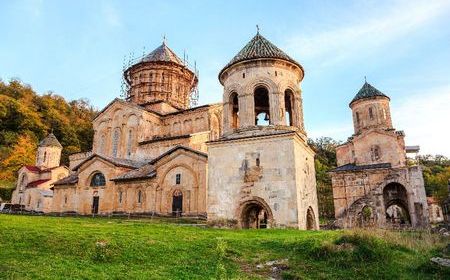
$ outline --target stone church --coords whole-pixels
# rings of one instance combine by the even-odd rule
[[[390,98],[365,81],[365,83],[350,103],[353,117],[354,133],[344,144],[337,147],[336,152],[338,167],[331,172],[335,213],[338,225],[342,227],[369,226],[404,226],[423,227],[428,225],[429,221],[427,200],[425,192],[422,170],[414,161],[409,161],[406,154],[410,152],[418,152],[418,146],[405,146],[404,133],[393,128],[389,103]]]
[[[168,47],[165,43],[127,68],[123,74],[129,89],[125,99],[114,99],[93,120],[94,135],[92,151],[70,155],[70,171],[65,167],[59,167],[60,146],[52,135],[51,155],[59,159],[47,164],[39,164],[47,159],[39,153],[37,166],[30,169],[22,168],[18,175],[26,174],[24,179],[19,180],[14,202],[27,205],[27,209],[47,212],[109,215],[114,214],[149,214],[154,215],[206,217],[211,221],[231,221],[244,228],[288,227],[302,229],[318,229],[318,213],[313,150],[308,146],[303,120],[301,82],[305,74],[302,66],[258,33],[219,73],[219,81],[224,86],[222,103],[191,107],[190,102],[198,81],[198,75]],[[44,192],[49,198],[38,203],[32,194],[34,190]],[[44,143],[39,149],[51,149]],[[42,188],[33,188],[42,184]]]

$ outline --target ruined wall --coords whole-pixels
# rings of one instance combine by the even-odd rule
[[[332,181],[335,212],[335,217],[339,220],[339,224],[344,227],[352,227],[357,226],[358,215],[361,215],[361,211],[364,206],[370,206],[373,212],[371,218],[373,224],[379,226],[386,226],[386,202],[383,197],[383,192],[386,186],[391,183],[398,183],[406,189],[407,198],[406,205],[409,213],[412,226],[426,226],[428,223],[428,210],[422,175],[420,167],[410,167],[390,169],[370,169],[358,171],[338,172],[332,172]]]

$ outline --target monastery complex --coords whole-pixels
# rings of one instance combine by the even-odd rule
[[[304,69],[299,63],[266,39],[258,32],[220,72],[217,76],[224,89],[221,103],[190,107],[199,76],[164,43],[152,52],[132,64],[123,73],[128,89],[125,99],[114,99],[93,120],[94,135],[92,151],[70,155],[70,167],[60,166],[61,145],[52,133],[39,143],[35,166],[24,166],[19,170],[17,187],[13,194],[12,203],[23,205],[26,210],[48,213],[70,213],[84,215],[127,215],[188,216],[206,218],[210,221],[234,221],[240,228],[264,228],[273,227],[307,229],[319,229],[319,222],[314,159],[314,151],[309,147],[303,119],[303,104],[301,83],[304,78]],[[338,167],[331,172],[336,217],[340,227],[350,227],[367,225],[384,226],[390,223],[404,223],[416,227],[426,226],[428,222],[428,210],[421,168],[407,161],[406,153],[415,148],[405,146],[404,133],[393,128],[388,97],[366,82],[350,104],[353,115],[354,133],[346,142],[337,148]]]

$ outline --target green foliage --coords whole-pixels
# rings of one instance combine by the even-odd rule
[[[20,156],[13,156],[25,145],[29,148],[36,147],[37,143],[52,131],[64,147],[62,154],[62,164],[68,164],[68,155],[77,152],[90,150],[92,145],[93,131],[91,122],[96,112],[86,100],[75,100],[67,103],[64,98],[51,92],[41,95],[36,94],[31,87],[17,80],[13,80],[8,83],[0,82],[0,179],[13,180],[17,170],[21,164],[31,164],[35,161],[34,157],[35,151],[30,153],[29,149],[22,149],[22,159],[18,160]],[[9,158],[8,162],[4,161]]]
[[[336,147],[341,143],[328,137],[322,137],[315,140],[309,139],[308,143],[316,153],[315,160],[315,165],[317,189],[319,204],[319,216],[323,218],[330,219],[334,219],[334,210],[332,188],[331,181],[331,177],[328,172],[336,167],[337,164],[336,159]]]
[[[440,236],[427,233],[410,235],[399,232],[357,231],[303,231],[287,229],[283,230],[229,230],[197,227],[152,220],[131,220],[96,218],[70,218],[0,215],[0,279],[267,279],[271,277],[289,279],[450,279],[450,270],[437,267],[430,263],[431,256],[438,256],[447,243]],[[283,270],[277,277],[272,266],[257,267],[272,261],[283,263]]]
[[[0,179],[0,201],[10,201],[12,196],[12,193],[14,189],[14,184],[10,182],[1,181]]]
[[[423,171],[424,180],[427,196],[434,196],[441,204],[448,196],[448,185],[450,178],[450,160],[444,156],[440,155],[433,156],[431,155],[426,155],[424,156],[419,156],[418,160],[422,167]]]

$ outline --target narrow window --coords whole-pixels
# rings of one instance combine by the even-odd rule
[[[269,93],[267,89],[263,87],[259,87],[255,89],[254,93],[255,115],[255,125],[263,126],[267,126],[271,123],[269,111],[270,111],[269,97]]]
[[[244,74],[243,72],[242,77],[245,78],[245,73]]]
[[[43,161],[45,162],[47,157],[47,153],[45,150],[43,157]]]
[[[140,189],[138,192],[138,203],[142,203],[142,192]]]
[[[123,193],[122,191],[119,191],[119,197],[118,195],[119,200],[119,204],[121,204],[122,203]]]
[[[67,194],[64,198],[64,204],[67,204],[68,201]]]
[[[120,138],[120,128],[116,128],[114,131],[113,137],[112,154],[113,157],[117,157],[118,153],[118,149]]]
[[[369,116],[372,121],[374,117],[373,114],[373,109],[371,106],[369,109]]]
[[[356,114],[356,119],[358,126],[360,123],[360,119],[359,112],[356,112],[355,116]]]
[[[438,207],[436,207],[436,214],[437,218],[440,218],[440,212]]]
[[[277,71],[275,71],[275,76],[277,76]]]
[[[237,93],[232,93],[230,96],[230,102],[231,120],[231,126],[233,129],[237,129],[239,125],[239,110],[238,97]]]
[[[177,173],[179,174],[176,174],[176,183],[177,185],[181,183],[181,174]]]
[[[256,158],[256,166],[259,167],[260,165],[260,158]]]
[[[132,130],[130,129],[128,133],[127,151],[127,157],[129,158],[131,155],[132,142],[133,140],[132,135],[133,137],[132,132]]]

